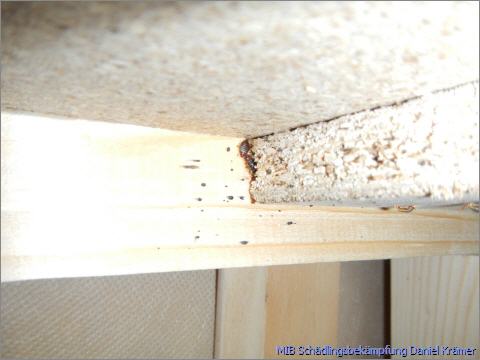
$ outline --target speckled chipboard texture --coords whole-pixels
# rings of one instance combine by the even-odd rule
[[[479,78],[479,2],[134,2],[32,2],[2,3],[2,68],[1,72],[2,108],[6,109],[77,118],[131,123],[177,130],[246,137],[265,135],[398,101]]]
[[[104,359],[165,358],[212,358],[213,354],[215,291],[215,271],[194,271],[143,275],[26,281],[1,284],[1,358],[66,358],[85,359],[100,358]]]
[[[402,205],[454,203],[479,200],[479,94],[478,81],[445,91],[441,91],[394,106],[390,106],[338,118],[329,122],[323,122],[290,131],[252,140],[250,150],[257,165],[256,177],[251,185],[251,192],[255,200],[262,203],[285,202],[330,201],[334,202],[365,201],[381,204],[390,204]]]

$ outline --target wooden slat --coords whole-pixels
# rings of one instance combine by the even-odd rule
[[[393,260],[391,265],[392,317],[392,346],[402,347],[419,346],[425,347],[432,346],[467,347],[476,348],[475,356],[466,356],[462,358],[480,359],[479,304],[479,258],[472,256],[444,256],[442,257],[424,257]],[[440,358],[460,358],[457,356],[447,356],[441,353]],[[416,358],[426,358],[420,355]]]
[[[2,117],[1,150],[2,184],[1,191],[2,281],[40,278],[124,274],[150,272],[349,260],[393,258],[402,256],[444,254],[478,254],[479,228],[478,215],[469,209],[455,209],[418,210],[408,213],[389,210],[301,205],[267,205],[251,204],[248,191],[249,173],[237,149],[242,139],[181,133],[135,126],[84,121],[68,121],[24,115],[4,113]]]
[[[365,345],[378,347],[384,345],[384,267],[382,261],[369,261],[367,262],[325,263],[303,265],[264,267],[244,269],[229,269],[219,270],[217,288],[216,345],[215,358],[278,358],[283,356],[277,354],[276,346],[290,345],[299,346],[311,345],[352,346]]]
[[[324,344],[337,345],[339,304],[340,272],[340,263],[330,263],[328,264],[317,264],[293,266],[283,266],[272,268],[268,275],[266,306],[265,343],[264,353],[266,358],[278,357],[276,346],[285,346],[317,345],[319,341]]]
[[[216,319],[215,342],[215,358],[263,358],[264,352],[265,331],[267,268],[263,267],[254,267],[242,269],[227,269],[218,271],[217,284]]]

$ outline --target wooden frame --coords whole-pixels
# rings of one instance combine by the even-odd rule
[[[249,172],[237,150],[242,139],[182,133],[136,126],[76,120],[55,119],[24,114],[2,113],[2,231],[2,281],[42,278],[103,275],[331,261],[395,258],[405,256],[455,254],[479,254],[479,231],[478,214],[462,207],[417,210],[407,213],[392,209],[328,207],[311,204],[266,205],[252,204],[249,198]]]

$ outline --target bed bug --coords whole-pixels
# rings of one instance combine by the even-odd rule
[[[398,206],[398,204],[396,207],[398,211],[402,212],[406,212],[407,213],[411,212],[416,209],[415,205],[402,206]]]
[[[248,141],[249,140],[245,140],[240,144],[239,148],[240,156],[246,161],[247,165],[250,170],[252,174],[255,173],[256,169],[256,164],[251,154],[250,153],[251,146]]]

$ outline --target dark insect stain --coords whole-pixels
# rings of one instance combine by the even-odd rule
[[[385,211],[389,210],[389,207],[380,207],[380,209]]]
[[[56,27],[61,30],[65,30],[69,29],[69,26],[65,24],[57,24]]]
[[[233,200],[235,198],[232,196],[228,196],[227,197],[229,200]]]
[[[206,186],[206,183],[201,183],[201,186],[204,187]]]
[[[228,153],[230,151],[230,147],[227,147],[226,150]]]
[[[198,169],[199,167],[195,165],[183,165],[182,167],[186,169]]]
[[[312,205],[311,203],[309,206],[310,208],[314,206]]]
[[[202,198],[198,197],[200,198],[196,198],[197,201],[202,201]]]
[[[240,196],[238,197],[242,200],[244,200],[244,196]]]
[[[249,244],[248,243],[248,241],[240,241],[240,244],[245,245]]]
[[[290,221],[289,221],[285,224],[290,225],[294,224],[294,222]]]

